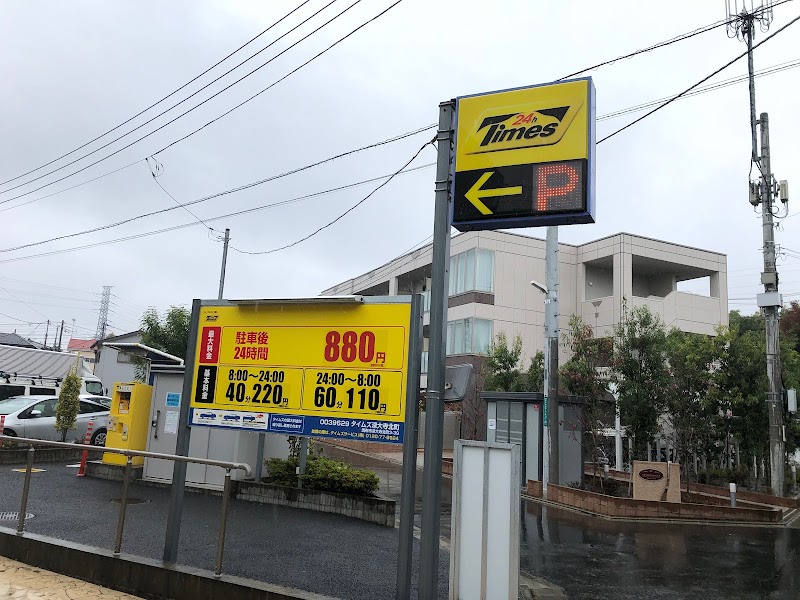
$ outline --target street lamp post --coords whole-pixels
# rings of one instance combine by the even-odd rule
[[[543,497],[546,497],[549,478],[550,446],[550,440],[548,416],[548,398],[549,380],[550,376],[549,371],[549,344],[547,327],[549,310],[549,294],[546,286],[536,281],[531,281],[530,284],[545,295],[545,328],[546,330],[544,348],[544,379],[543,383],[544,393],[544,401],[542,413],[543,426],[542,431],[543,438],[542,451],[542,491]]]
[[[559,483],[558,430],[559,423],[558,415],[558,310],[556,286],[544,285],[535,281],[530,281],[531,285],[545,294],[545,320],[544,369],[544,399],[542,415],[543,425],[542,480],[542,493],[546,498],[548,482]]]

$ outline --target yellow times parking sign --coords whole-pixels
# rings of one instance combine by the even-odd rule
[[[461,97],[456,100],[455,160],[452,176],[452,225],[462,231],[542,226],[595,222],[594,180],[595,114],[594,87],[590,77]]]
[[[190,424],[196,425],[301,435],[402,443],[405,407],[411,308],[410,303],[299,303],[229,304],[200,306],[190,409]]]

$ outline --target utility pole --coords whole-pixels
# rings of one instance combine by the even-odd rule
[[[62,320],[61,325],[59,330],[58,331],[58,340],[55,349],[60,352],[62,347],[63,334],[64,330],[64,325],[65,323],[63,319]]]
[[[218,299],[222,300],[223,296],[224,284],[225,280],[227,257],[228,249],[230,237],[230,228],[225,228],[224,238],[223,253],[222,258],[220,280],[219,284]]]
[[[47,349],[47,343],[49,331],[50,321],[49,319],[47,320],[46,333],[44,339],[44,348]]]
[[[778,292],[778,275],[776,267],[773,214],[774,189],[770,167],[768,113],[762,113],[759,120],[761,137],[761,159],[762,179],[761,192],[764,268],[761,278],[764,288],[764,294],[759,294],[758,305],[763,309],[765,320],[768,387],[767,400],[769,419],[770,463],[771,485],[774,494],[782,496],[784,492],[784,467],[785,461],[782,384],[779,335],[779,321],[782,304],[781,296]]]
[[[453,203],[450,194],[450,167],[453,135],[454,101],[440,103],[439,125],[437,136],[437,162],[435,188],[434,227],[429,338],[429,365],[425,430],[418,596],[419,600],[435,600],[438,596],[442,461],[444,409],[446,341],[450,244],[450,211]]]
[[[751,139],[751,160],[761,173],[760,181],[750,183],[750,201],[753,206],[761,205],[764,270],[761,275],[761,282],[764,286],[764,293],[757,296],[757,304],[762,310],[765,318],[768,389],[766,398],[769,421],[770,470],[770,485],[775,495],[782,496],[784,492],[784,468],[785,462],[782,385],[779,334],[779,322],[782,300],[779,290],[779,280],[776,265],[776,252],[773,218],[777,216],[773,209],[773,203],[777,195],[770,163],[769,126],[767,113],[761,113],[760,118],[756,120],[753,53],[753,39],[757,23],[763,33],[768,30],[773,18],[772,0],[762,0],[757,8],[755,0],[743,0],[740,9],[738,0],[726,0],[728,37],[736,37],[747,44],[748,59]],[[781,185],[780,199],[785,204],[788,200],[788,186]],[[760,156],[756,127],[760,126]]]
[[[558,226],[548,226],[546,241],[546,275],[545,326],[546,341],[544,387],[545,392],[543,413],[544,425],[544,458],[550,459],[543,465],[543,494],[548,483],[559,485],[559,411],[558,380],[559,349],[558,344],[559,337],[558,292]],[[547,470],[547,480],[544,479],[544,470]]]

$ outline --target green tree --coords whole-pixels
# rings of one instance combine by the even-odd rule
[[[717,390],[719,407],[725,416],[720,418],[717,425],[733,434],[739,444],[740,460],[749,466],[760,464],[761,460],[768,456],[768,415],[765,401],[767,385],[764,331],[747,327],[752,320],[744,321],[746,327],[745,331],[738,329],[742,321],[732,314],[731,325],[728,329],[721,329],[718,334],[725,348],[719,359],[718,366],[714,373],[714,378]]]
[[[515,337],[510,348],[505,333],[500,332],[491,344],[486,357],[485,367],[486,373],[484,385],[484,389],[490,391],[523,391],[524,386],[522,373],[519,367],[522,353],[522,340],[519,335]]]
[[[573,315],[569,321],[569,328],[564,339],[564,344],[572,356],[560,369],[560,377],[563,387],[572,394],[584,397],[585,401],[582,412],[581,423],[584,433],[582,442],[587,449],[593,465],[597,466],[598,450],[602,441],[601,422],[609,413],[609,404],[606,400],[608,389],[608,382],[598,369],[603,366],[611,351],[611,340],[605,338],[595,339],[592,327],[584,323],[579,316]]]
[[[538,392],[542,393],[544,390],[544,353],[539,350],[532,359],[526,374],[526,391]]]
[[[782,311],[780,319],[780,331],[781,339],[787,338],[795,351],[800,352],[800,302],[796,301],[790,301],[790,306]]]
[[[675,460],[683,465],[684,477],[688,479],[690,457],[706,454],[714,449],[722,433],[719,423],[720,409],[719,405],[720,395],[714,393],[715,384],[713,368],[720,360],[724,347],[718,338],[673,329],[668,333],[666,346],[670,380],[666,403],[666,416],[671,426],[674,446],[679,456]]]
[[[148,309],[143,315],[141,325],[142,343],[146,345],[163,351],[180,358],[185,358],[188,341],[188,336],[191,317],[191,313],[187,308],[172,306],[165,315],[161,316],[155,308]]]
[[[542,391],[544,370],[543,361],[543,355],[540,351],[532,358],[531,364],[526,372],[521,371],[522,340],[519,335],[515,336],[510,348],[505,333],[501,332],[492,343],[487,354],[484,369],[484,384],[483,389],[487,391],[502,391],[511,392]]]
[[[729,312],[729,327],[736,330],[742,334],[748,332],[756,332],[765,333],[764,317],[762,313],[758,312],[752,315],[742,315],[740,311],[735,310]]]
[[[764,319],[761,313],[745,316],[737,311],[732,311],[729,316],[730,328],[721,332],[724,337],[725,351],[721,356],[719,368],[714,375],[724,409],[732,412],[731,418],[720,425],[730,428],[738,443],[741,455],[740,460],[750,468],[768,458],[768,413],[765,401],[767,388],[766,367],[766,349]],[[800,383],[800,356],[798,352],[793,323],[797,308],[793,305],[782,314],[780,346],[782,381],[784,388],[797,388]],[[800,445],[800,422],[796,416],[786,413],[785,417],[786,433],[786,451],[791,452]]]
[[[645,306],[629,309],[625,302],[621,322],[614,327],[614,346],[611,360],[612,380],[617,388],[621,417],[634,441],[635,456],[644,456],[648,444],[659,430],[659,416],[665,411],[669,380],[669,373],[665,358],[667,337],[663,321]]]
[[[55,428],[61,435],[61,442],[66,441],[67,433],[75,427],[79,410],[79,396],[81,389],[81,380],[77,373],[77,367],[72,367],[64,379],[61,386],[55,412],[56,419]]]

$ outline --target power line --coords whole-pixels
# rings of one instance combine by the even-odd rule
[[[92,304],[98,304],[100,300],[94,300],[86,298],[76,298],[76,297],[47,294],[36,291],[26,290],[20,290],[16,289],[10,290],[7,288],[3,288],[8,292],[12,292],[19,294],[25,294],[34,295],[38,298],[48,298],[66,300],[81,302]]]
[[[11,292],[4,287],[0,287],[0,289],[10,296],[15,300],[21,303],[29,308],[33,311],[42,316],[46,319],[49,318],[45,314],[35,308],[25,301],[20,299]]]
[[[45,322],[32,322],[27,320],[23,320],[1,312],[0,313],[2,316],[27,325],[36,325],[44,323]]]
[[[46,177],[76,163],[102,150],[152,122],[187,101],[219,80],[261,52],[267,49],[284,37],[299,28],[338,0],[331,0],[328,4],[284,34],[255,54],[194,92],[182,100],[129,131],[80,157],[28,181],[7,189],[0,193],[5,193],[17,189]],[[193,111],[253,74],[311,35],[337,18],[362,0],[357,0],[351,6],[310,34],[248,73],[181,114],[131,143],[106,156],[86,167],[72,173],[69,177],[105,160],[110,157],[143,140]],[[39,188],[46,187],[64,179],[62,178]]]
[[[573,77],[626,59],[664,47],[677,43],[716,29],[728,23],[728,20],[721,20],[667,40],[613,59],[604,61],[593,66],[585,68],[560,78],[559,81]],[[773,8],[794,0],[782,0],[772,5]]]
[[[48,166],[82,149],[96,141],[119,129],[125,125],[176,94],[205,75],[228,59],[265,34],[308,3],[310,0],[305,0],[295,8],[249,40],[207,69],[167,95],[121,123],[78,147],[38,167],[11,179],[0,182],[0,186],[19,179]],[[246,59],[250,61],[257,53]],[[242,65],[245,61],[238,64],[234,69]],[[212,83],[220,79],[216,78]],[[263,48],[260,52],[267,48]]]
[[[326,26],[352,8],[363,0],[357,0],[352,4],[319,27],[282,51],[267,62],[186,111],[182,113],[153,130],[109,154],[67,175],[29,191],[17,195],[11,198],[0,201],[0,205],[28,195],[71,177],[90,168],[95,165],[100,163],[158,132],[189,113],[193,111],[239,82],[270,62],[277,58]],[[157,154],[182,141],[214,122],[225,116],[285,79],[316,58],[369,23],[375,20],[376,16],[360,26],[321,53],[292,71],[269,86],[228,111],[185,136],[173,142],[151,155]],[[114,142],[110,142],[104,146],[92,152],[93,153]],[[325,8],[338,0],[331,0]],[[395,5],[402,1],[404,0],[396,0]],[[6,192],[17,188],[9,188]],[[64,165],[57,170],[69,165]]]
[[[38,282],[33,282],[5,277],[0,277],[0,280],[30,285],[43,287],[63,290],[77,292],[84,294],[90,294],[98,296],[101,294],[94,292],[90,292],[86,290],[82,289],[60,286],[50,284],[46,284]]]
[[[671,98],[661,104],[638,119],[628,124],[597,142],[599,144],[639,122],[663,108],[700,85],[732,64],[747,54],[747,51],[739,56],[686,90]],[[321,231],[337,222],[363,203],[375,192],[389,182],[395,176],[393,176],[379,186],[375,190],[332,221],[308,235],[294,242],[271,250],[260,252],[244,252],[235,248],[234,249],[240,252],[257,255],[265,254],[269,254],[290,248],[312,237]],[[763,40],[752,49],[754,49],[761,45],[781,32],[800,19],[800,15],[781,28]],[[427,144],[420,148],[415,156],[395,174],[399,173],[419,155]],[[429,144],[433,144],[432,140]]]
[[[358,152],[402,139],[433,128],[437,125],[433,124],[408,133],[336,155],[296,169],[182,204],[178,203],[176,207],[183,207],[212,199],[224,195],[234,193],[309,169],[342,157]],[[22,249],[50,242],[100,231],[122,225],[143,218],[174,210],[176,208],[169,208],[142,214],[137,216],[110,224],[71,234],[5,249],[0,249],[0,253]],[[747,80],[747,75],[732,78],[706,86],[700,87],[689,93],[684,94],[678,99],[683,99],[723,88]],[[598,116],[597,121],[611,119],[658,105],[672,97],[666,97]],[[800,65],[800,58],[766,68],[756,73],[756,77],[771,75]],[[60,191],[18,205],[0,210],[2,212],[9,210],[61,193]],[[136,161],[111,173],[125,169],[141,161]],[[79,184],[61,191],[67,191],[84,184]],[[799,212],[784,218],[790,218],[799,214]],[[194,218],[198,219],[195,214],[189,212]],[[88,182],[104,177],[100,176]],[[169,193],[159,184],[165,193]]]
[[[151,216],[162,214],[176,210],[181,207],[185,207],[201,203],[216,198],[245,190],[295,174],[332,161],[367,150],[372,149],[408,138],[437,127],[433,124],[364,146],[346,151],[319,161],[253,182],[206,196],[181,204],[171,194],[170,196],[179,206],[161,209],[86,230],[9,248],[0,249],[0,253],[10,252],[40,245],[51,242],[72,238],[113,228]],[[165,193],[169,194],[164,187],[160,186]]]
[[[352,206],[331,221],[320,227],[313,232],[289,244],[266,251],[246,251],[230,246],[234,250],[243,254],[254,255],[265,255],[270,254],[293,247],[315,236],[324,230],[333,225],[365,202],[407,168],[421,153],[428,145],[433,146],[433,140],[422,145],[419,149],[401,168],[396,171],[387,179],[374,188],[371,192]]]
[[[208,126],[221,119],[270,89],[326,53],[345,40],[366,26],[370,24],[385,14],[390,10],[402,2],[404,0],[396,0],[393,4],[375,16],[371,18],[314,56],[268,86],[227,111],[186,135],[171,143],[154,153],[158,154],[194,135]]]
[[[434,128],[436,124],[432,124],[413,131],[333,156],[314,163],[257,181],[181,204],[171,195],[169,196],[177,203],[177,207],[172,207],[139,215],[109,224],[78,232],[5,249],[0,249],[0,253],[9,252],[36,246],[46,243],[97,232],[126,224],[143,218],[168,212],[180,207],[185,207],[229,194],[234,193],[309,169],[351,154],[403,139]],[[651,101],[602,115],[596,119],[602,121],[645,109],[663,103],[668,100],[682,99],[722,88],[746,80],[746,76],[740,76],[734,78],[696,89],[692,92]],[[769,75],[791,68],[800,66],[800,59],[791,61],[763,69],[758,76]],[[190,212],[193,218],[197,219],[196,215]],[[160,186],[165,193],[169,194],[164,188]]]
[[[133,240],[178,230],[198,225],[196,221],[192,222],[109,240],[68,248],[39,253],[31,255],[0,260],[0,264],[35,258],[60,254]],[[293,203],[309,198],[323,195],[369,183],[390,177],[390,174],[365,180],[282,201],[230,213],[206,219],[209,222],[243,215],[275,207]],[[405,174],[432,167],[436,163],[430,163],[402,171]]]
[[[722,21],[697,29],[692,32],[678,36],[646,48],[614,58],[580,70],[560,78],[558,81],[592,70],[597,69],[634,56],[660,48],[711,30],[722,25],[726,21]],[[1,212],[26,205],[76,188],[128,168],[138,163],[142,159],[137,160],[123,167],[96,177],[81,183],[35,199],[4,209],[0,209]],[[199,131],[219,119],[225,116],[251,100],[256,96],[266,91],[267,88],[257,94],[249,98],[242,103],[216,119],[207,123],[183,138],[152,154],[157,154]],[[329,50],[345,38],[342,38],[325,50],[284,77],[283,80],[290,75]],[[399,1],[375,17],[376,19],[400,2]],[[779,6],[793,0],[783,0],[772,7]],[[32,193],[38,190],[32,190],[27,193]],[[349,36],[357,30],[354,30]],[[10,201],[15,198],[6,200]]]
[[[161,191],[174,201],[178,208],[182,208],[199,223],[206,227],[211,232],[216,231],[201,219],[184,204],[182,204],[171,194],[166,190],[162,184],[158,181],[158,177],[163,174],[163,165],[153,157],[146,159],[151,172],[152,178]],[[154,160],[155,167],[150,165],[150,160]]]
[[[673,97],[657,107],[657,108],[638,119],[599,141],[598,144],[608,139],[617,133],[626,129],[636,123],[653,114],[668,104],[685,95],[690,91],[705,81],[712,77],[725,68],[740,58],[741,56],[726,65],[721,69],[717,70],[708,77],[705,78],[687,90]],[[19,260],[28,258],[32,258],[36,256],[41,256],[84,248],[89,247],[93,247],[96,245],[102,245],[108,243],[113,243],[121,241],[125,241],[131,239],[135,239],[138,237],[142,237],[145,235],[149,235],[163,232],[172,230],[183,227],[189,226],[185,224],[180,226],[163,230],[155,232],[150,232],[146,234],[141,234],[137,236],[129,236],[128,238],[124,238],[116,240],[109,240],[109,241],[96,244],[88,245],[86,246],[47,253],[43,253],[38,255],[34,255],[27,257],[20,257],[17,259],[12,259],[5,261],[0,262],[11,262],[15,260]],[[795,22],[796,20],[800,19],[800,17],[794,20],[788,24],[760,42],[756,47],[759,46],[779,33],[784,29]],[[343,217],[356,207],[362,202],[366,200],[366,198],[360,201],[360,202],[340,216],[335,220],[321,229],[323,229],[331,225]],[[285,248],[279,248],[264,252],[258,252],[257,254],[269,253],[277,251]],[[305,238],[285,247],[290,247],[297,244],[309,238]],[[399,0],[387,9],[387,11],[398,3],[403,0]],[[311,234],[311,236],[316,235],[320,230]],[[396,173],[391,176],[389,180],[394,177],[397,173]],[[381,187],[380,185],[375,191]],[[382,184],[388,183],[388,181]]]
[[[733,78],[698,88],[689,93],[684,94],[680,99],[683,99],[710,92],[742,82],[748,81],[748,75],[742,75]],[[596,118],[599,121],[616,118],[627,114],[640,111],[659,104],[670,97],[665,97],[603,115]],[[766,68],[756,72],[755,77],[767,76],[800,66],[800,59],[795,59],[775,66]]]
[[[196,223],[190,223],[127,237],[93,244],[54,251],[10,259],[0,261],[0,264],[6,262],[11,262],[44,256],[46,256],[103,245],[136,239],[149,235],[153,235],[170,231],[194,225]],[[648,117],[667,105],[684,96],[690,91],[709,79],[732,64],[744,55],[741,55],[735,59],[694,85],[680,93],[673,96],[660,104],[655,108],[644,115],[597,142],[599,144],[620,132]],[[170,208],[139,216],[112,224],[86,231],[41,241],[27,245],[1,250],[0,252],[4,252],[22,249],[28,247],[39,245],[49,242],[94,232],[101,230],[106,229],[148,216],[165,212],[176,209],[178,207],[170,207]],[[248,213],[253,211],[297,201],[320,194],[320,193],[310,195],[256,208],[218,217],[211,219],[206,219],[206,221],[212,221],[217,219],[230,217]],[[267,180],[263,180],[258,182],[223,192],[219,194],[189,202],[182,205],[173,198],[180,206],[183,206],[203,201],[210,198],[240,190],[250,186],[262,183]],[[754,49],[779,33],[784,29],[799,19],[798,17],[760,42]],[[328,193],[335,190],[327,190],[321,193]],[[353,185],[358,185],[365,182],[361,182]],[[277,251],[277,249],[267,252]],[[353,187],[352,186],[342,186],[344,187]]]
[[[747,55],[749,51],[745,51],[721,67],[699,81],[682,92],[660,104],[650,111],[619,129],[599,140],[597,145],[607,140],[657,112],[702,84]],[[780,33],[799,20],[800,16],[793,19],[757,44],[752,47],[752,51],[759,47]]]
[[[49,194],[20,203],[16,205],[0,209],[0,213],[18,208],[74,189],[93,182],[129,168],[141,162],[138,158],[137,160],[124,166],[111,171],[88,180]]]

